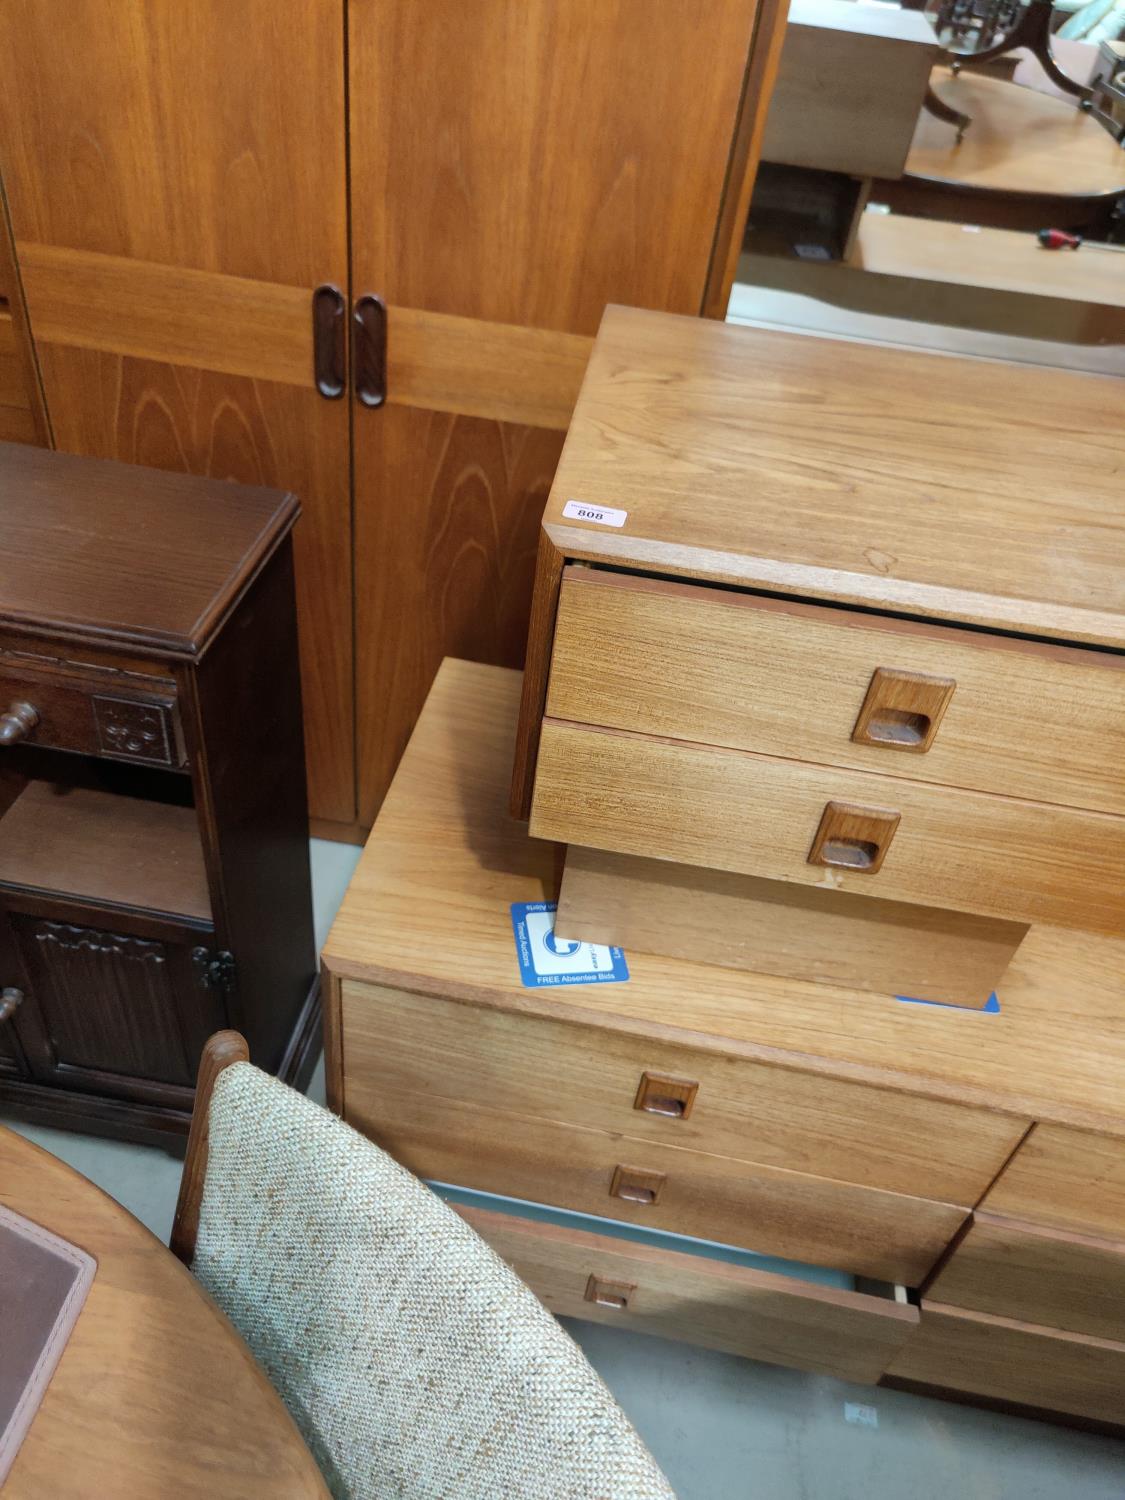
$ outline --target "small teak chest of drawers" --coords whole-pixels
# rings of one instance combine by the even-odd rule
[[[604,896],[641,868],[649,901],[662,880],[678,892],[660,911],[667,939],[706,869],[709,896],[763,896],[787,886],[790,900],[877,898],[906,929],[920,908],[950,912],[953,932],[988,949],[1001,972],[1031,923],[1116,935],[1125,931],[1125,544],[1120,383],[1110,378],[914,353],[611,308],[605,315],[544,516],[512,801],[535,835],[573,845],[582,875]],[[620,932],[595,898],[572,907],[565,882],[559,927],[565,936],[648,944],[650,932],[634,911]],[[863,985],[874,990],[893,988],[879,972]],[[905,991],[942,999],[939,986]]]
[[[1125,1031],[1117,1021],[1125,941],[1036,926],[1011,963],[999,1012],[916,1004],[844,988],[629,952],[627,980],[528,987],[522,976],[512,911],[555,901],[561,850],[528,834],[506,808],[520,684],[514,672],[447,660],[440,672],[344,900],[324,953],[329,1102],[344,1118],[449,1197],[554,1311],[853,1380],[939,1387],[1114,1423],[1125,1423],[1125,1329],[1113,1298],[1125,1284]]]

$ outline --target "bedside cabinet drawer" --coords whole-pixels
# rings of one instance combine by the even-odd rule
[[[659,739],[548,719],[543,724],[529,831],[541,838],[1013,920],[1076,927],[1113,934],[1125,931],[1125,820],[1116,816],[689,743]]]
[[[377,1118],[383,1090],[412,1093],[581,1127],[956,1205],[977,1203],[1030,1123],[1019,1117],[705,1051],[645,1040],[619,1031],[511,1014],[345,979],[341,984],[341,1038],[347,1062],[345,1117]]]
[[[940,1303],[1078,1333],[1125,1342],[1125,1245],[1061,1230],[1038,1229],[987,1213],[977,1213],[964,1237],[930,1285],[926,1295]]]
[[[1121,748],[1125,741],[1125,657],[880,616],[571,565],[564,572],[557,617],[546,711],[549,717],[1065,805],[1125,814]]]
[[[88,677],[74,673],[12,669],[0,668],[0,758],[7,743],[24,744],[120,760],[173,767],[183,766],[185,758],[173,682],[159,684],[168,691],[157,694],[137,692],[131,681],[127,687],[116,674],[102,673]]]
[[[555,1315],[584,1319],[860,1383],[875,1383],[918,1328],[919,1312],[888,1287],[886,1297],[845,1290],[717,1259],[623,1240],[606,1235],[473,1207],[462,1207],[461,1214]]]
[[[990,1213],[1044,1227],[1068,1230],[1125,1243],[1125,1138],[1094,1133],[1050,1123],[1037,1124],[989,1191],[982,1206]]]
[[[566,1125],[552,1121],[488,1111],[459,1102],[382,1090],[362,1107],[349,1103],[347,1122],[381,1146],[417,1176],[700,1239],[744,1247],[759,1253],[838,1267],[849,1274],[919,1286],[969,1214],[968,1209]]]
[[[1052,1410],[1116,1424],[1125,1424],[1125,1343],[1053,1330],[1046,1327],[959,1309],[922,1299],[921,1325],[894,1356],[886,1374],[893,1379],[957,1390],[1043,1410]]]

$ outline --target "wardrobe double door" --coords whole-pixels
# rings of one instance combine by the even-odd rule
[[[295,537],[310,803],[320,829],[346,836],[371,822],[443,655],[519,666],[526,634],[538,522],[601,310],[612,300],[698,315],[723,279],[765,91],[755,82],[776,36],[752,0],[191,0],[69,0],[64,12],[35,0],[9,0],[0,10],[0,49],[8,60],[0,103],[0,163],[54,444],[60,449],[292,489],[304,505]]]

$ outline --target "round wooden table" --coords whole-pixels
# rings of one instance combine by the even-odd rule
[[[232,1326],[170,1251],[124,1209],[60,1160],[0,1126],[0,1202],[90,1252],[98,1267],[82,1312],[3,1488],[4,1500],[196,1500],[327,1497],[328,1491],[288,1412]]]
[[[1104,219],[1125,191],[1125,153],[1105,129],[1071,102],[968,69],[954,77],[948,67],[937,67],[930,76],[933,88],[943,101],[973,118],[962,141],[958,142],[956,128],[922,109],[900,183],[880,184],[879,198],[892,202],[901,212],[1023,229],[1084,224]]]

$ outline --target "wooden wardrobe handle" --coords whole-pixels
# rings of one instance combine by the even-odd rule
[[[873,874],[880,869],[901,818],[900,812],[886,809],[864,807],[842,802],[830,801],[825,808],[808,856],[808,863],[846,870],[854,873]]]
[[[387,391],[386,349],[387,345],[387,310],[382,298],[369,293],[357,300],[353,320],[353,364],[356,396],[360,403],[370,408],[377,408],[385,403]]]
[[[345,391],[346,317],[346,305],[343,293],[334,285],[326,283],[316,287],[312,296],[314,367],[314,379],[318,391],[324,399],[338,400]]]

